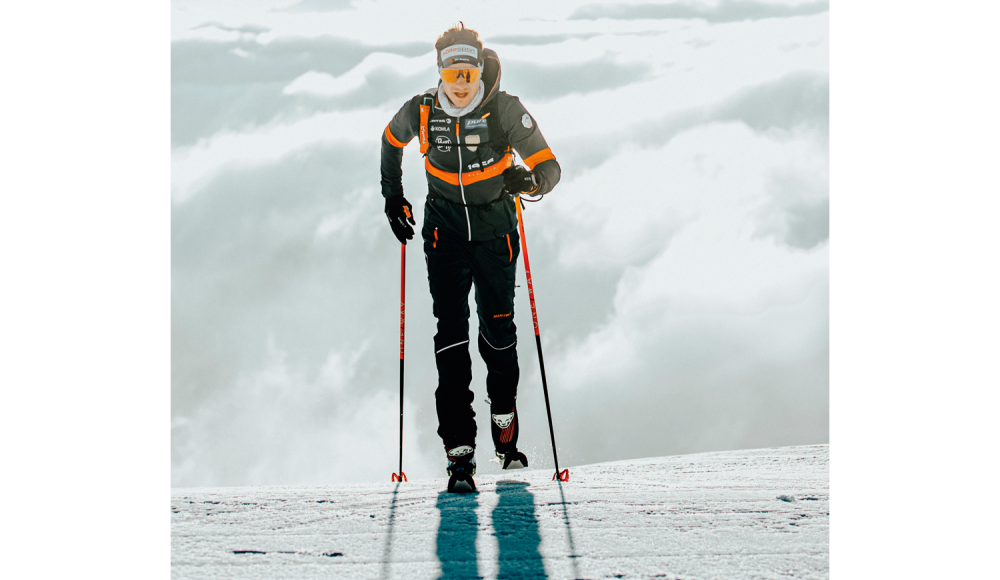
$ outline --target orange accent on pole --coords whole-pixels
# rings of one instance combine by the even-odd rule
[[[522,212],[520,204],[520,199],[515,198],[515,203],[521,242],[523,257],[525,265],[526,276],[529,293],[529,297],[531,308],[534,327],[535,335],[539,337],[539,330],[532,280],[530,270],[530,264],[526,244],[526,238],[524,229]]]
[[[513,258],[512,257],[512,248],[509,237],[508,233],[506,236],[509,252],[509,262],[512,262]]]
[[[461,173],[461,185],[467,185],[495,177],[512,165],[513,161],[513,155],[507,154],[498,162],[484,170]],[[459,173],[446,172],[432,165],[429,158],[425,158],[425,168],[428,173],[452,185],[459,186]]]
[[[524,162],[532,171],[536,165],[544,161],[555,158],[550,149],[551,148],[546,148],[524,159]]]

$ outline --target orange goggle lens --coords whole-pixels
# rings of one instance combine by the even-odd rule
[[[441,69],[441,77],[444,82],[450,83],[454,83],[458,82],[459,78],[465,78],[466,82],[469,83],[477,82],[480,78],[480,72],[478,68],[466,68],[464,69]]]

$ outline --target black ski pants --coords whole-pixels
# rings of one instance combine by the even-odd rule
[[[434,338],[435,356],[439,379],[435,395],[439,425],[438,432],[446,448],[475,444],[477,429],[472,402],[475,396],[470,388],[472,376],[469,348],[469,292],[474,285],[479,325],[478,348],[487,368],[486,386],[492,414],[513,413],[519,375],[513,307],[516,265],[519,254],[519,237],[516,231],[492,240],[471,242],[425,222],[422,234],[434,315],[437,320],[437,332]],[[516,441],[499,446],[499,440],[493,442],[500,447],[512,447]]]

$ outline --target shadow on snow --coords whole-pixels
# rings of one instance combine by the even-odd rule
[[[511,481],[499,481],[496,487],[499,500],[492,514],[494,532],[497,538],[499,551],[498,558],[499,567],[497,580],[547,578],[539,550],[540,537],[533,494],[527,490],[529,484],[525,482]]]
[[[476,539],[478,527],[478,519],[475,511],[479,504],[477,494],[453,494],[446,491],[438,495],[436,506],[440,513],[440,523],[438,528],[436,553],[441,565],[441,579],[451,580],[480,578],[477,565]]]
[[[496,490],[499,500],[492,513],[493,526],[498,545],[498,580],[529,579],[543,579],[547,577],[539,550],[540,538],[533,494],[527,490],[529,484],[525,482],[509,481],[499,481]],[[479,526],[476,509],[479,505],[477,494],[459,495],[442,492],[438,497],[436,506],[441,514],[437,537],[437,555],[442,569],[440,580],[452,580],[480,578],[477,562],[476,539]]]

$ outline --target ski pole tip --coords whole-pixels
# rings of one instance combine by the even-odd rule
[[[408,482],[408,480],[405,473],[401,471],[399,474],[394,473],[393,472],[391,481],[394,482]]]
[[[558,480],[558,481],[567,482],[569,479],[569,473],[568,468],[554,474],[552,479],[553,481]]]

